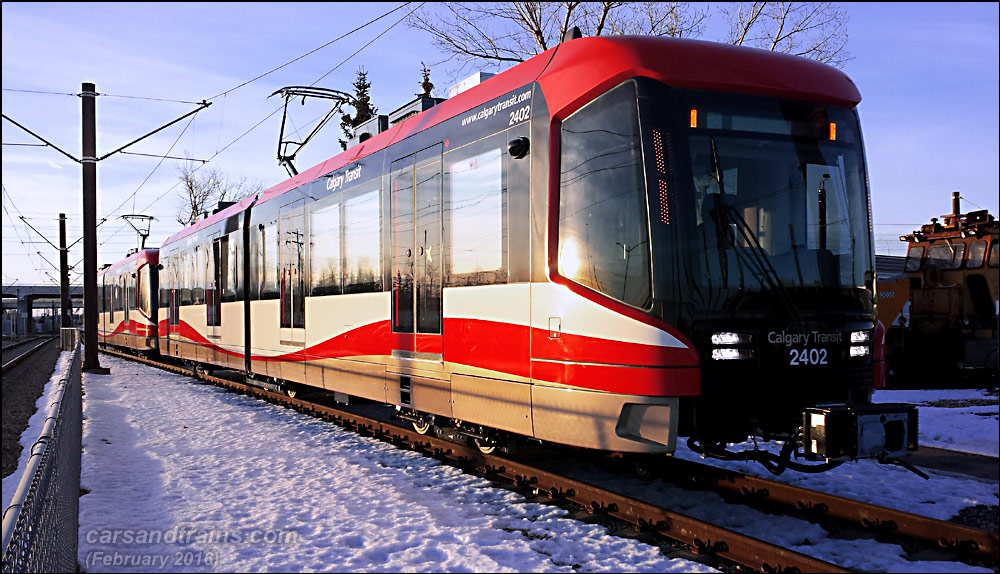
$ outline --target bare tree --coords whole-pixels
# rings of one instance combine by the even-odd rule
[[[563,2],[448,3],[433,4],[433,9],[420,9],[409,20],[409,26],[428,32],[439,49],[460,64],[458,75],[475,63],[480,66],[484,61],[498,68],[521,62],[558,44],[569,29],[577,27],[587,36],[631,34],[682,36],[696,36],[703,32],[703,23],[709,11],[692,9],[689,3]]]
[[[499,70],[525,60],[558,44],[569,29],[577,26],[586,36],[627,35],[645,35],[699,38],[704,34],[710,13],[708,5],[683,2],[525,2],[465,3],[446,2],[431,5],[416,12],[410,17],[409,26],[429,33],[436,47],[459,65],[454,75],[464,74],[471,66],[492,66]],[[845,49],[847,14],[829,2],[735,3],[717,9],[731,26],[727,43],[752,46],[807,57],[838,66],[851,59]]]
[[[262,190],[264,185],[256,181],[250,183],[245,176],[237,181],[232,181],[222,172],[215,167],[204,169],[200,165],[189,159],[177,167],[182,188],[179,194],[182,199],[182,204],[178,211],[176,219],[180,224],[187,226],[201,219],[205,213],[213,209],[221,202],[238,201]]]
[[[851,57],[846,48],[848,37],[845,29],[850,17],[845,11],[828,2],[755,2],[733,4],[720,9],[729,23],[728,43],[748,46],[806,57],[841,68]]]

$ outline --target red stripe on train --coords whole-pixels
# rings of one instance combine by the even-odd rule
[[[445,319],[443,336],[417,336],[430,343],[425,349],[441,349],[445,362],[593,390],[642,395],[690,396],[698,394],[700,387],[697,357],[692,349],[639,344],[564,333],[553,339],[547,330],[531,328],[527,326],[471,319]],[[275,362],[294,362],[360,356],[390,356],[392,349],[392,342],[400,334],[390,333],[390,321],[381,321],[354,329],[308,348],[277,356],[251,356],[254,361]],[[242,354],[224,349],[210,341],[184,322],[170,327],[171,333],[230,356],[242,356]],[[531,344],[536,346],[532,357]]]

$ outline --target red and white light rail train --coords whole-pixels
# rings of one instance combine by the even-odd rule
[[[723,444],[753,436],[786,441],[783,465],[793,453],[820,462],[903,456],[916,445],[916,411],[911,405],[871,405],[872,391],[884,382],[883,333],[876,320],[870,203],[855,86],[841,71],[806,59],[715,43],[650,37],[601,37],[572,39],[399,123],[389,125],[341,154],[181,230],[156,249],[145,249],[101,271],[100,343],[244,372],[253,380],[289,390],[304,385],[390,404],[419,430],[452,425],[487,449],[514,435],[585,448],[632,453],[673,453],[679,435],[713,455],[724,455]]]

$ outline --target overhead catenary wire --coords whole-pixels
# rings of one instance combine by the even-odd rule
[[[330,41],[325,44],[268,71],[203,101],[211,101],[221,96],[225,99],[232,92],[266,76],[357,32],[401,9],[411,3],[407,2]],[[279,107],[265,117],[222,148],[217,150],[210,158],[202,160],[202,165],[194,168],[194,173],[213,160],[241,140],[283,109]],[[418,7],[408,13],[342,61],[311,84],[313,86],[384,35],[424,4],[422,2]],[[181,184],[179,182],[169,188],[142,209],[144,213]],[[112,235],[102,241],[102,245],[126,228],[121,225]],[[120,205],[108,216],[109,220],[122,206]],[[151,174],[147,176],[146,182],[160,166],[159,163]],[[129,198],[133,198],[138,191],[138,188]]]
[[[223,96],[258,80],[314,53],[340,40],[345,38],[358,31],[386,17],[410,4],[410,2],[406,2],[379,16],[328,42],[285,63],[227,90],[207,99],[212,100],[218,97]]]
[[[133,200],[132,210],[135,211],[135,205],[134,200],[141,189],[156,172],[168,156],[160,156],[160,160],[139,186],[118,206],[108,215],[104,218],[106,220],[113,217],[129,200]],[[174,148],[186,132],[198,114],[194,114],[168,149],[167,154],[171,153]],[[125,227],[120,227],[106,240],[109,240],[118,234]]]
[[[235,86],[208,99],[211,100],[220,97],[224,98],[234,91],[246,86],[264,77],[298,61],[387,17],[410,5],[410,1],[395,7],[359,26],[316,48]],[[421,3],[417,8],[411,10],[404,16],[388,27],[342,61],[336,66],[315,80],[313,84],[317,83],[328,76],[334,71],[391,30],[422,5]],[[208,159],[200,160],[202,164],[196,170],[212,161],[256,129],[277,113],[282,108],[278,108],[262,119],[229,143],[222,147]],[[112,211],[112,215],[120,210],[128,201],[132,200],[134,205],[134,200],[141,189],[162,164],[165,159],[172,159],[168,153],[161,155],[147,154],[152,157],[159,157],[160,161],[154,169],[128,198]],[[98,93],[102,96],[164,102],[187,103],[200,103],[187,100],[160,98],[115,94]],[[74,161],[79,163],[79,160],[23,127],[12,119],[4,115],[5,118],[37,138],[47,146],[52,147]],[[4,91],[13,92],[34,93],[47,95],[80,96],[75,93],[51,92],[36,90],[24,90],[5,88]],[[176,188],[178,184],[176,184],[158,196],[142,210],[147,210]],[[111,236],[104,239],[100,244],[105,245],[125,227],[121,226],[118,231],[114,232]],[[8,217],[15,228],[12,216],[8,213]],[[113,153],[124,152],[121,147]],[[26,250],[25,255],[32,259],[31,255]],[[39,272],[39,267],[35,264],[35,271]],[[24,240],[20,241],[24,248]],[[207,100],[202,100],[202,105]],[[221,135],[221,123],[220,125],[220,137]],[[141,155],[132,153],[129,155]]]
[[[269,71],[228,90],[208,99],[212,100],[220,96],[226,96],[231,92],[305,57],[376,22],[411,3],[407,2],[381,15],[328,43]],[[279,107],[217,151],[210,158],[203,160],[203,165],[197,167],[192,171],[197,171],[206,164],[210,162],[255,130],[280,111],[283,107]],[[388,32],[425,3],[422,3],[398,20],[319,78],[312,82],[310,86],[314,85],[330,74]],[[159,195],[142,210],[147,210],[173,190],[178,188],[179,182]]]
[[[7,217],[24,250],[36,273],[42,273],[42,270],[40,266],[35,264],[26,246],[26,240],[21,238],[20,234],[7,207],[6,202],[3,205],[3,210]],[[9,193],[4,184],[2,187],[3,194],[6,196],[7,200],[18,214],[21,214]]]

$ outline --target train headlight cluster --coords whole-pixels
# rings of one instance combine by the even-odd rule
[[[851,358],[867,357],[870,353],[869,343],[870,339],[870,333],[867,331],[854,331],[850,333],[850,338],[851,346],[849,350]]]
[[[711,339],[711,343],[718,348],[713,348],[711,354],[712,360],[727,360],[750,359],[754,357],[754,351],[750,348],[738,348],[737,346],[750,344],[753,341],[751,335],[732,332],[717,332],[712,334]]]

